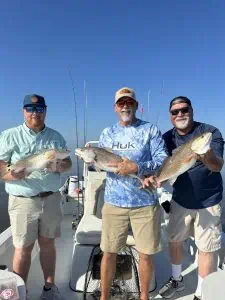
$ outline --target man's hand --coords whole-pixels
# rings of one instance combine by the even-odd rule
[[[149,187],[151,189],[155,189],[160,187],[161,186],[159,182],[157,180],[157,176],[153,175],[153,176],[148,177],[144,179],[143,184],[142,188],[143,187],[144,188]]]
[[[197,159],[203,163],[210,171],[215,172],[220,172],[223,166],[224,162],[222,158],[215,155],[212,149],[209,149],[205,154],[197,155]]]
[[[125,176],[131,174],[137,174],[138,170],[138,167],[136,163],[126,158],[123,158],[123,161],[119,163],[109,163],[108,166],[111,167],[116,167],[117,169],[117,171],[115,173],[119,175],[123,175]]]
[[[202,161],[200,162],[205,163],[213,157],[213,153],[211,149],[209,149],[206,153],[202,154],[197,154],[197,160]]]

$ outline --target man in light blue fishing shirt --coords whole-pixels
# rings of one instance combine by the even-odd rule
[[[109,164],[118,168],[117,174],[111,173],[107,173],[106,185],[104,198],[105,202],[102,212],[102,233],[101,248],[104,253],[101,266],[101,300],[105,300],[109,299],[109,293],[112,281],[115,275],[116,261],[117,254],[126,243],[129,223],[131,224],[136,246],[139,253],[139,268],[141,291],[140,299],[145,300],[149,299],[149,291],[153,269],[151,256],[161,250],[160,235],[160,210],[157,195],[155,192],[151,194],[140,188],[140,181],[127,175],[130,174],[135,174],[141,177],[150,173],[156,170],[160,167],[167,155],[164,142],[161,133],[157,127],[149,123],[136,118],[136,112],[138,108],[138,104],[134,90],[124,87],[116,92],[114,107],[120,122],[103,130],[99,140],[99,146],[104,147],[111,148],[114,153],[121,155],[124,159],[122,163],[114,164]]]
[[[59,191],[60,185],[60,173],[69,170],[72,164],[70,157],[57,162],[56,172],[52,172],[50,163],[48,171],[35,171],[28,175],[25,169],[18,172],[10,171],[2,178],[6,183],[6,191],[9,195],[9,203],[8,207],[10,219],[13,242],[15,249],[13,261],[13,271],[22,277],[26,284],[31,262],[31,254],[34,244],[37,239],[40,247],[40,261],[44,276],[45,282],[42,293],[41,299],[51,300],[55,299],[59,300],[63,299],[58,289],[54,283],[56,259],[56,252],[54,242],[55,238],[60,236],[60,225],[62,217],[61,208],[61,199]],[[47,109],[44,97],[34,94],[25,96],[23,104],[24,123],[20,126],[3,131],[0,136],[0,160],[8,164],[13,164],[21,159],[45,149],[66,149],[66,143],[61,134],[54,130],[45,126],[45,120]]]

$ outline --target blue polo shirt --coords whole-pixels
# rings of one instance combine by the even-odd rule
[[[61,134],[51,128],[45,127],[42,131],[37,133],[27,127],[25,123],[20,126],[3,131],[0,135],[0,159],[14,165],[18,161],[32,154],[35,154],[45,149],[66,149],[66,143]],[[13,195],[21,195],[27,197],[33,196],[45,191],[51,191],[56,192],[60,187],[60,174],[58,173],[35,171],[22,180],[7,181],[5,185],[6,192]]]
[[[202,162],[198,161],[193,167],[178,177],[173,186],[173,199],[180,205],[188,209],[200,209],[210,207],[218,203],[222,200],[223,186],[222,178],[220,172],[211,172]],[[194,122],[194,126],[191,132],[186,135],[182,136],[178,134],[175,128],[168,131],[163,135],[169,154],[172,155],[172,151],[176,148],[187,142],[194,137],[206,132],[212,132],[212,141],[210,146],[216,156],[223,158],[224,146],[224,141],[220,132],[218,129],[210,125],[198,122]]]
[[[122,126],[118,123],[103,130],[99,140],[99,146],[104,147],[111,148],[113,152],[123,157],[125,157],[137,163],[138,167],[138,176],[146,175],[159,168],[167,156],[164,141],[160,132],[156,126],[144,121],[137,119],[136,122],[129,126]],[[158,197],[156,192],[153,192],[152,195],[140,188],[141,184],[139,180],[128,176],[123,176],[112,173],[107,173],[104,201],[110,204],[119,207],[140,207],[150,205],[155,205],[158,201]]]

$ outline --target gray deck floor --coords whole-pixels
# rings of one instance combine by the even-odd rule
[[[66,300],[78,299],[82,299],[82,294],[78,294],[72,291],[69,287],[70,268],[71,262],[73,243],[72,233],[71,226],[72,216],[65,216],[64,219],[62,229],[62,237],[56,241],[57,255],[56,280],[56,283],[65,299]],[[195,291],[197,283],[196,265],[192,263],[190,257],[187,256],[184,263],[183,268],[184,281],[186,286],[185,290],[181,293],[177,294],[173,299],[186,300],[193,300],[193,294]],[[157,284],[157,288],[155,292],[151,294],[151,299],[161,299],[157,292],[157,291],[162,285],[171,275],[170,270],[170,265],[168,257],[167,249],[163,249],[165,250],[154,256],[154,261],[156,272]],[[42,290],[43,284],[43,277],[40,266],[39,261],[38,255],[33,261],[29,275],[28,284],[29,297],[31,300],[35,300],[39,299]]]

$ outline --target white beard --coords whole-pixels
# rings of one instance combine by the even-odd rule
[[[183,129],[187,128],[189,123],[189,118],[182,118],[181,120],[177,120],[175,121],[176,127],[177,128],[182,130]]]
[[[128,122],[132,120],[132,110],[128,109],[130,110],[122,110],[120,114],[121,118],[123,122]]]

